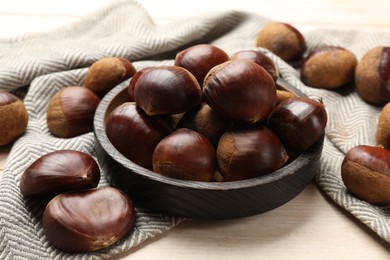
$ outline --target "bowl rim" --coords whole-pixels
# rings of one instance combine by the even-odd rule
[[[316,146],[318,142],[302,153],[290,163],[283,167],[273,172],[257,177],[243,180],[226,182],[207,182],[195,181],[176,179],[157,174],[150,170],[138,165],[125,157],[115,148],[106,135],[105,126],[105,122],[107,110],[112,101],[124,92],[127,88],[131,79],[131,78],[119,84],[107,93],[101,100],[96,110],[94,117],[94,135],[100,145],[107,154],[115,161],[125,168],[132,172],[150,180],[163,183],[168,185],[191,189],[214,191],[235,190],[244,189],[272,183],[288,176],[296,174],[303,167],[309,162],[313,155],[312,147]],[[308,96],[279,77],[277,85],[301,97],[306,97]]]

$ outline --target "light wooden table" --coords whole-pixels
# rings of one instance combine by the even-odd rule
[[[385,243],[359,222],[334,204],[312,183],[300,195],[287,204],[270,212],[255,216],[240,219],[219,221],[197,220],[186,220],[174,229],[146,242],[128,253],[118,257],[128,259],[282,259],[390,259],[390,245]],[[338,28],[380,30],[390,31],[390,0],[321,0],[317,1],[303,0],[290,1],[280,0],[242,0],[238,1],[230,0],[219,1],[215,0],[196,0],[190,1],[176,0],[140,0],[155,21],[161,24],[167,23],[173,19],[180,18],[223,9],[237,9],[255,12],[273,19],[289,22],[302,31],[318,28]],[[66,1],[54,0],[14,0],[10,1],[0,0],[0,38],[29,33],[44,32],[75,21],[81,17],[108,4],[111,0],[70,0]],[[4,169],[6,159],[11,147],[0,147],[0,173]]]

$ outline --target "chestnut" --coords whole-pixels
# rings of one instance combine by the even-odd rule
[[[204,82],[203,91],[203,99],[214,111],[225,117],[233,120],[254,123],[266,119],[273,109],[276,101],[276,86],[274,80],[266,70],[259,65],[251,61],[242,59],[237,59],[223,63],[212,68],[207,75]]]
[[[242,127],[241,127],[225,132],[220,139],[217,148],[217,156],[218,168],[225,181],[234,181],[252,178],[264,175],[272,172],[282,167],[288,159],[288,156],[284,147],[277,135],[265,126],[260,124]]]
[[[202,134],[209,139],[212,144],[216,147],[219,139],[222,134],[230,127],[231,121],[227,119],[222,117],[214,111],[212,110],[210,106],[203,102],[200,105],[186,112],[181,118],[175,128],[187,128],[193,130]]]
[[[80,86],[68,86],[70,87],[65,87],[60,90],[50,99],[47,111],[47,115],[46,119],[49,130],[52,134],[58,137],[67,138],[78,136],[93,131],[93,120],[96,109],[101,99],[91,90]]]
[[[106,57],[108,58],[103,58],[93,63],[90,67],[85,77],[85,87],[91,90],[96,93],[100,97],[102,97],[109,91],[114,87],[123,81],[133,76],[136,70],[132,64],[128,59],[117,57]]]
[[[224,51],[216,46],[209,44],[198,44],[185,49],[178,53],[175,58],[174,65],[182,67],[186,69],[192,73],[198,81],[199,85],[202,87],[204,79],[209,70],[213,67],[229,60],[228,54]]]
[[[98,165],[94,158],[88,154],[74,150],[60,150],[48,153],[39,158],[30,165],[23,173],[21,177],[19,186],[22,195],[27,198],[52,197],[61,193],[74,190],[93,188],[97,187],[100,179],[100,170]]]
[[[141,109],[131,102],[126,102],[115,108],[108,116],[106,122],[106,133],[108,138],[115,148],[128,159],[141,166],[148,169],[152,169],[152,156],[156,145],[166,136],[170,133],[167,127],[161,123],[161,121],[155,117],[150,117]]]
[[[279,76],[279,71],[275,64],[274,63],[267,55],[262,52],[258,50],[242,50],[233,54],[230,58],[231,60],[240,59],[246,59],[254,62],[260,65],[261,66],[271,75],[275,82],[276,82]]]
[[[136,83],[138,79],[144,72],[150,68],[151,67],[146,67],[136,72],[132,77],[129,83],[128,90],[128,101],[133,102],[135,101],[134,96],[134,91]]]
[[[213,177],[217,165],[215,149],[207,138],[201,134],[192,130],[184,128],[180,128],[175,131],[160,141],[156,147],[153,154],[153,171],[159,174],[169,177],[186,180],[199,181],[210,181]]]
[[[377,106],[383,106],[390,101],[390,47],[386,46],[378,46],[371,49],[366,52],[356,66],[355,75],[355,82],[356,90],[360,97],[368,103]]]
[[[22,100],[16,96],[6,91],[0,90],[0,145],[1,146],[9,144],[14,141],[25,132],[28,122],[28,113]]]
[[[314,88],[335,89],[350,83],[353,82],[355,70],[357,64],[357,60],[354,54],[350,51],[342,47],[336,46],[321,46],[312,51],[303,61],[301,68],[301,80],[307,85]]]
[[[134,206],[130,198],[120,190],[112,187],[103,187],[99,188],[61,194],[53,198],[48,204],[44,211],[42,219],[42,224],[43,230],[49,242],[62,251],[71,252],[83,252],[92,251],[108,247],[113,244],[126,235],[133,229],[135,220],[135,211]]]
[[[295,97],[284,100],[276,106],[274,110],[269,117],[267,123],[268,127],[278,135],[287,150],[304,151],[320,139],[320,137],[324,134],[327,121],[327,114],[324,105],[320,102],[304,97]]]
[[[378,146],[360,145],[354,147],[347,152],[343,160],[341,167],[341,177],[348,191],[356,197],[370,203],[377,204],[386,204],[390,203],[390,151]]]
[[[376,131],[376,144],[380,146],[382,146],[386,149],[390,150],[390,103],[387,103],[381,110],[377,124]]]
[[[134,99],[137,105],[144,110],[147,115],[162,115],[183,113],[196,105],[200,104],[202,92],[199,84],[194,76],[187,70],[181,67],[175,66],[158,66],[149,69],[142,73],[136,82],[134,90]]]
[[[276,104],[274,105],[277,105],[283,101],[284,100],[291,98],[298,97],[295,94],[289,91],[285,90],[277,89],[276,98]]]
[[[301,59],[303,55],[306,50],[306,43],[304,38],[300,31],[298,30],[290,24],[281,22],[271,22],[263,27],[259,32],[256,39],[256,46],[266,48],[285,61],[296,61]]]

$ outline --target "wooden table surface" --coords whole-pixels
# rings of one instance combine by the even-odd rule
[[[390,245],[384,242],[362,224],[332,202],[312,183],[297,197],[285,205],[270,212],[255,216],[239,219],[218,221],[200,220],[186,220],[174,229],[146,242],[127,253],[117,257],[123,259],[285,259],[390,259]],[[254,1],[246,0],[235,1],[231,0],[218,1],[214,0],[166,0],[162,1],[152,0],[139,0],[153,18],[159,24],[168,23],[174,19],[225,9],[236,9],[250,11],[273,19],[291,23],[302,31],[320,28],[340,28],[390,31],[390,1],[386,0],[295,0],[290,1],[278,0],[258,0]],[[0,39],[27,33],[45,32],[73,22],[81,17],[110,3],[110,0],[70,0],[66,1],[54,0],[14,0],[10,1],[0,0]],[[5,165],[11,146],[0,147],[0,177]]]

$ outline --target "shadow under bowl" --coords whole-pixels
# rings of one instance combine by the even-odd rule
[[[323,146],[324,136],[293,161],[279,170],[263,176],[246,180],[227,182],[201,182],[180,180],[162,176],[140,166],[123,156],[112,144],[106,135],[105,126],[106,119],[110,112],[121,104],[127,101],[127,91],[128,81],[120,84],[109,92],[101,101],[97,109],[94,120],[94,131],[97,141],[108,155],[109,167],[108,178],[112,186],[116,187],[128,193],[136,204],[162,213],[188,218],[215,219],[225,219],[245,217],[266,212],[276,208],[288,202],[298,195],[313,179],[319,170],[321,153]],[[277,85],[299,96],[305,96],[302,92],[280,79]]]

